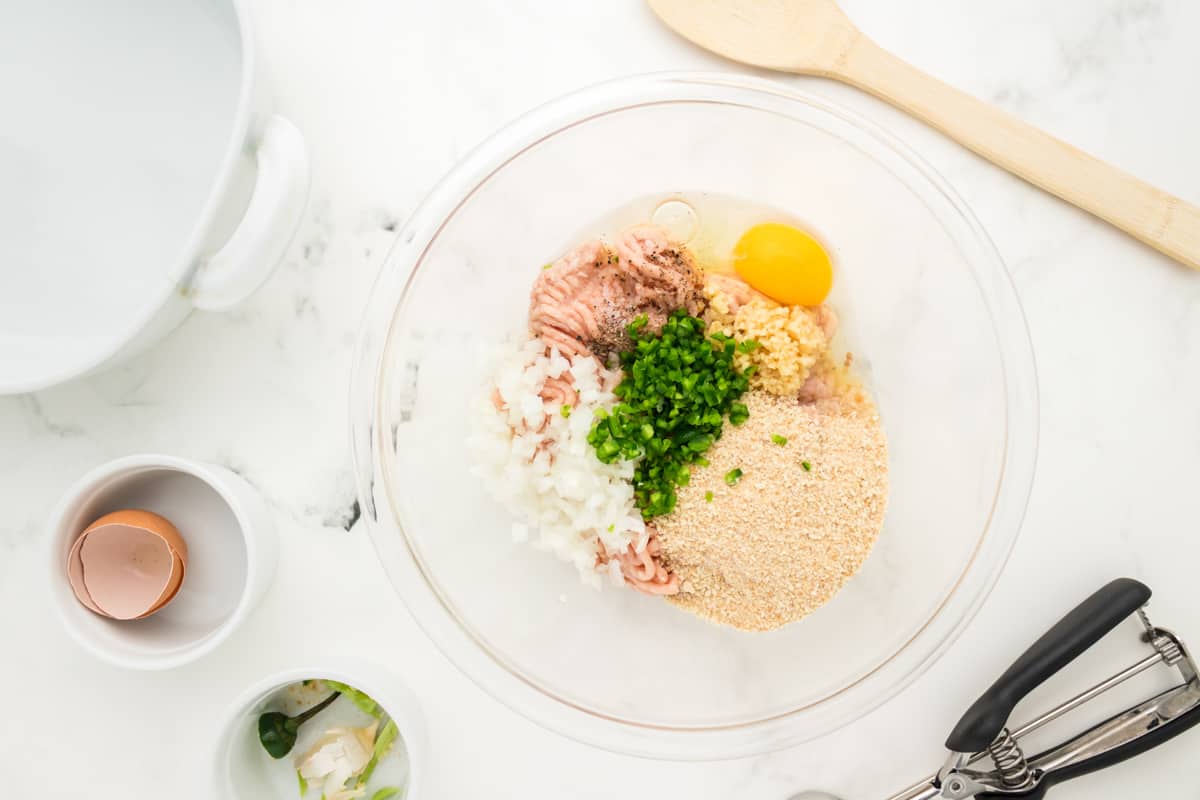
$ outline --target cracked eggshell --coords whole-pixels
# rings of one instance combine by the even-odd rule
[[[125,620],[145,617],[165,606],[179,591],[186,573],[187,545],[172,522],[150,511],[130,509],[109,513],[89,525],[72,546],[68,559],[68,578],[79,601],[94,612],[116,619]]]

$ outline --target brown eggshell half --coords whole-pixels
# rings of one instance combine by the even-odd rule
[[[83,588],[94,606],[104,615],[123,620],[146,617],[166,605],[178,593],[186,572],[187,548],[183,538],[171,523],[159,515],[144,510],[123,510],[106,515],[88,526],[78,541]]]
[[[145,529],[119,524],[108,524],[89,532],[85,538],[80,553],[85,585],[94,602],[107,614],[116,619],[126,620],[138,618],[151,609],[169,585],[174,557],[170,548],[162,538]]]

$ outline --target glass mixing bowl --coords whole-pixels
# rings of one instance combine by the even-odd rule
[[[472,153],[438,186],[401,232],[373,292],[358,353],[352,400],[354,453],[363,508],[375,546],[391,580],[419,623],[450,660],[495,698],[554,731],[616,751],[675,759],[731,757],[785,746],[829,732],[890,698],[931,664],[971,620],[997,578],[1019,531],[1033,475],[1037,434],[1036,379],[1030,342],[1016,295],[1000,258],[973,216],[939,176],[892,136],[829,102],[768,82],[734,76],[660,75],[624,80],[581,91],[522,117]],[[469,472],[468,415],[487,377],[477,351],[523,326],[531,283],[542,265],[571,245],[577,232],[636,197],[698,192],[732,195],[780,209],[815,231],[832,250],[856,355],[874,390],[889,438],[890,492],[886,524],[867,564],[830,603],[798,623],[770,633],[746,633],[710,624],[656,599],[610,587],[598,591],[581,585],[573,567],[511,539],[511,519]]]

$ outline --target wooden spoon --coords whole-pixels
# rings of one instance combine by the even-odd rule
[[[922,72],[879,47],[858,30],[833,0],[648,0],[653,11],[673,30],[701,47],[742,63],[776,70],[832,78],[863,89],[931,125],[988,160],[1048,192],[1091,213],[1193,269],[1200,269],[1200,208],[1164,192]]]

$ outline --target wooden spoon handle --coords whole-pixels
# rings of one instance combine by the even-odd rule
[[[1046,191],[1089,212],[1193,269],[1200,270],[1200,208],[1158,189],[994,107],[941,82],[880,48],[864,35],[850,36],[829,75],[861,88],[933,126],[986,159]]]

